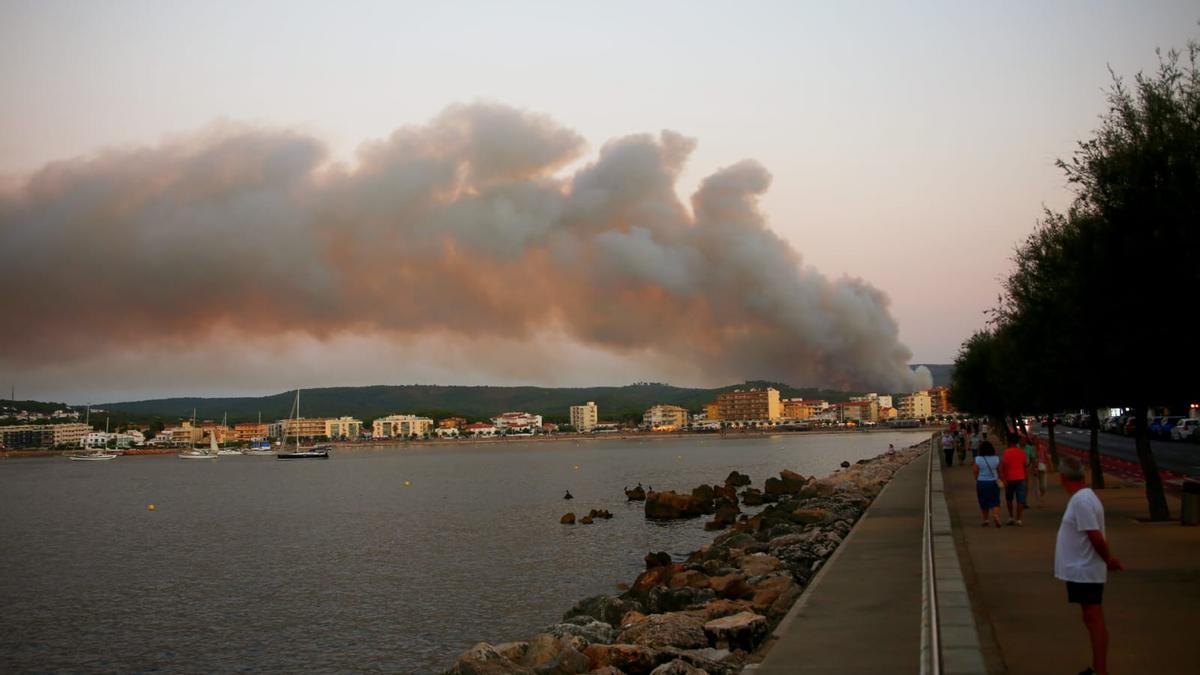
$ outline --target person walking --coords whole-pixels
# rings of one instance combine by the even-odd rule
[[[1061,485],[1070,497],[1063,515],[1056,541],[1054,568],[1054,576],[1066,584],[1068,603],[1080,604],[1083,623],[1088,632],[1092,653],[1092,665],[1080,674],[1107,675],[1108,634],[1102,607],[1103,593],[1108,571],[1119,571],[1124,569],[1119,560],[1111,554],[1106,537],[1104,508],[1097,495],[1085,485],[1085,474],[1080,459],[1070,456],[1061,458],[1059,465]]]
[[[980,444],[983,439],[979,433],[973,432],[970,436],[969,442],[972,460],[979,456]]]
[[[949,467],[953,466],[954,444],[954,440],[952,435],[948,430],[942,434],[942,449],[946,466]]]
[[[1027,478],[1026,482],[1027,498],[1029,494],[1035,495],[1038,507],[1044,505],[1044,488],[1040,481],[1042,476],[1037,472],[1038,458],[1034,443],[1031,437],[1026,433],[1022,439],[1022,449],[1026,456],[1025,469]]]
[[[964,466],[966,462],[967,441],[964,431],[961,430],[955,433],[955,444],[958,461],[959,466]]]
[[[1019,440],[1016,434],[1012,432],[1007,432],[1007,446],[1000,459],[1000,476],[1005,484],[1005,500],[1009,518],[1007,524],[1021,526],[1022,522],[1023,511],[1027,507],[1026,494],[1026,473],[1025,469],[1027,458],[1024,451],[1018,446]],[[1014,500],[1016,503],[1014,515]]]
[[[1000,498],[999,471],[1000,458],[996,456],[994,448],[989,441],[983,440],[979,448],[979,455],[975,458],[973,466],[973,473],[976,479],[977,498],[981,512],[982,520],[981,525],[985,527],[989,524],[989,517],[996,528],[1001,527],[999,511]]]

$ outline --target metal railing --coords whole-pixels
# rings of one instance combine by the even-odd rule
[[[933,544],[932,517],[932,490],[934,465],[940,463],[940,434],[932,435],[929,441],[927,480],[925,492],[922,554],[923,558],[922,575],[922,631],[920,673],[927,675],[940,675],[942,668],[935,561]]]

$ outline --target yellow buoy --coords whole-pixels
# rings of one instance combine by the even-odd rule
[[[576,470],[580,469],[580,465],[577,464],[572,467]]]
[[[156,509],[156,505],[154,504],[150,504],[146,507],[148,511],[155,511]]]
[[[412,481],[410,480],[405,480],[404,482],[404,486],[407,487],[411,487],[412,485]]]

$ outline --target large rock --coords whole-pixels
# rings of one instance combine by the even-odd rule
[[[674,564],[673,565],[661,566],[648,569],[639,575],[630,589],[630,593],[636,595],[643,594],[652,588],[658,586],[667,586],[673,575],[683,570],[683,565]]]
[[[563,649],[554,658],[534,669],[535,675],[580,675],[591,670],[590,659],[578,650],[568,646]]]
[[[619,625],[622,616],[631,611],[642,611],[642,605],[638,602],[623,598],[605,595],[598,595],[581,600],[564,613],[563,617],[564,621],[570,621],[574,617],[586,616],[613,626]]]
[[[645,505],[645,518],[664,520],[698,517],[711,512],[711,500],[707,500],[691,495],[681,495],[672,491],[648,493]]]
[[[697,588],[707,588],[709,585],[709,577],[705,573],[695,570],[685,570],[672,576],[668,584],[670,588],[690,587]]]
[[[485,642],[480,642],[461,655],[444,675],[536,675],[535,671],[531,668],[512,662],[496,651],[493,646]]]
[[[648,675],[657,664],[657,655],[655,651],[647,647],[629,644],[614,644],[612,645],[590,645],[582,651],[589,659],[589,664],[593,671],[606,667],[612,667],[630,675]]]
[[[569,524],[573,525],[576,521],[576,517],[573,512],[569,512],[565,514],[560,518],[560,524]]]
[[[624,629],[617,638],[617,643],[634,644],[656,649],[671,646],[685,649],[706,647],[708,642],[705,636],[703,621],[690,614],[676,612],[664,614],[655,614]]]
[[[763,493],[759,490],[755,488],[746,488],[741,494],[742,503],[747,506],[759,506],[763,504]]]
[[[790,573],[780,573],[766,578],[753,586],[753,595],[750,601],[753,608],[757,612],[771,617],[783,616],[800,595],[800,588]]]
[[[528,641],[528,645],[520,661],[521,666],[535,669],[553,660],[563,651],[564,647],[571,645],[570,639],[564,640],[562,636],[558,636],[547,633],[540,633]]]
[[[771,573],[779,569],[781,565],[781,561],[777,558],[773,556],[761,553],[743,556],[738,562],[739,567],[749,576],[759,576]]]
[[[732,600],[724,598],[720,598],[711,601],[704,606],[703,611],[705,621],[753,610],[753,606],[749,601],[743,600]]]
[[[528,650],[529,645],[529,641],[520,641],[499,644],[492,646],[496,651],[510,661],[520,664]]]
[[[730,574],[710,578],[710,587],[717,596],[732,599],[737,599],[745,597],[751,593],[751,589],[746,582],[746,576],[743,574]]]
[[[750,485],[751,481],[750,477],[733,469],[724,481],[725,485],[732,487],[738,487]]]
[[[675,659],[654,669],[650,675],[708,675],[707,671],[695,667],[680,659]]]
[[[670,566],[673,562],[671,557],[667,552],[660,551],[658,552],[649,552],[644,558],[644,562],[646,569],[651,569],[657,567]]]
[[[807,508],[803,507],[793,511],[792,516],[795,521],[804,524],[814,524],[826,522],[830,517],[830,513],[827,509],[819,508]]]
[[[667,659],[682,661],[710,675],[735,675],[741,671],[741,660],[738,656],[725,649],[705,648],[701,649],[683,650],[675,648],[666,648],[657,653],[661,664]]]
[[[704,631],[711,644],[718,645],[726,645],[730,649],[740,649],[749,652],[765,637],[768,629],[767,618],[751,612],[744,612],[737,614],[715,619],[704,624]]]
[[[599,643],[606,644],[611,643],[615,640],[617,632],[610,624],[596,620],[591,617],[582,617],[585,621],[576,621],[579,617],[572,617],[572,621],[547,626],[542,632],[557,637],[574,636],[582,638],[589,643]]]
[[[782,470],[779,478],[768,478],[765,484],[765,493],[772,496],[791,495],[799,494],[807,480],[803,475],[787,470]]]
[[[654,587],[646,595],[645,604],[648,611],[654,613],[673,612],[700,607],[715,597],[715,593],[709,588],[700,588],[688,587],[670,588]]]
[[[645,501],[647,494],[645,489],[639,484],[634,489],[625,488],[624,491],[628,501]]]

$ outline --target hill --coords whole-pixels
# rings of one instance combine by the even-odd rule
[[[913,368],[924,366],[930,370],[933,380],[933,386],[950,386],[954,368],[953,364],[912,364]]]
[[[393,413],[414,413],[438,417],[456,414],[472,419],[485,419],[504,411],[521,410],[542,414],[547,420],[567,421],[570,406],[596,401],[602,419],[639,418],[646,408],[657,403],[674,404],[698,412],[719,393],[739,388],[771,386],[779,389],[783,398],[821,398],[833,401],[846,401],[853,393],[818,389],[802,389],[779,383],[749,382],[714,389],[684,388],[658,383],[641,383],[617,387],[558,388],[530,387],[409,385],[386,385],[306,389],[301,392],[301,414],[310,417],[351,415],[365,421]],[[189,418],[194,407],[199,419],[219,419],[226,413],[231,423],[256,420],[260,411],[263,420],[275,420],[290,416],[295,395],[293,390],[263,397],[187,397],[108,403],[97,406],[135,420]]]

